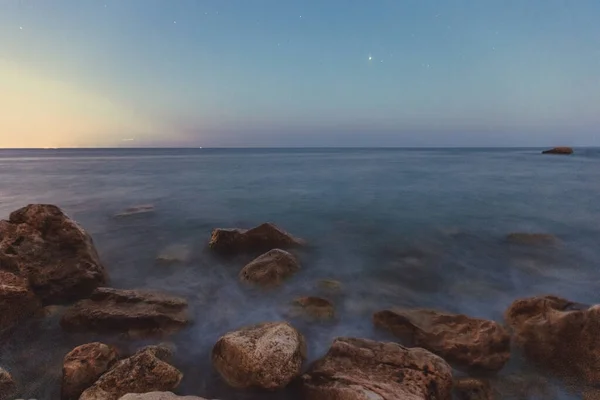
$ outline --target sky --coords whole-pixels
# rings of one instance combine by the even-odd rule
[[[0,0],[0,148],[49,147],[149,147],[422,146],[600,146],[600,0],[585,0],[193,0]]]

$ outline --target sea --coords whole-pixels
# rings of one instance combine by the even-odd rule
[[[211,348],[220,336],[229,331],[257,322],[289,320],[289,304],[295,297],[313,295],[329,298],[336,307],[336,319],[326,323],[290,320],[306,336],[309,363],[324,355],[335,337],[346,336],[392,341],[396,338],[373,327],[372,312],[395,306],[431,308],[501,321],[503,313],[516,298],[552,293],[585,304],[597,304],[600,283],[600,149],[578,147],[572,156],[542,155],[539,148],[422,148],[414,149],[379,148],[203,149],[82,149],[0,150],[0,219],[7,218],[10,212],[31,203],[56,203],[90,233],[110,276],[110,287],[159,290],[188,299],[194,323],[166,340],[176,349],[173,364],[185,374],[177,393],[215,399],[292,399],[300,396],[296,386],[272,393],[228,388],[211,365]],[[18,398],[59,399],[62,359],[75,346],[96,340],[117,344],[129,352],[154,341],[65,333],[59,327],[60,312],[24,325],[0,350],[0,364],[11,372],[20,385]],[[268,221],[307,241],[309,246],[298,254],[303,269],[277,289],[263,290],[240,284],[238,274],[248,258],[217,258],[207,247],[213,228],[249,228]],[[551,377],[532,366],[515,350],[510,362],[491,381],[502,399],[580,399]],[[505,239],[512,232],[550,233],[559,239],[558,246],[514,246]],[[152,212],[117,217],[127,208],[151,204]],[[336,292],[324,292],[320,280],[337,280],[342,287]],[[177,258],[179,262],[163,263],[161,257]]]

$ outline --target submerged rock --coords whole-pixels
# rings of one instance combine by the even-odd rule
[[[111,367],[117,362],[119,355],[117,348],[98,342],[78,346],[66,355],[64,359],[62,385],[61,396],[63,400],[78,400],[83,391],[91,386]]]
[[[39,312],[41,308],[41,303],[29,286],[27,280],[12,273],[0,270],[0,333],[10,329],[23,320]]]
[[[63,213],[61,209],[52,205],[32,204],[11,213],[8,221],[0,221],[0,257],[3,269],[9,269],[28,280],[30,287],[44,305],[65,303],[87,297],[97,287],[106,283],[107,277],[105,269],[100,260],[91,238],[78,224]]]
[[[281,284],[284,280],[292,275],[300,269],[299,263],[295,256],[288,252],[280,249],[273,249],[255,259],[245,266],[239,273],[239,277],[242,282],[252,283],[263,286],[276,286]]]
[[[0,400],[7,400],[11,399],[13,395],[16,391],[16,384],[9,372],[0,367]]]
[[[150,392],[141,394],[131,393],[124,396],[118,400],[207,400],[201,397],[193,396],[178,396],[171,392]]]
[[[554,235],[542,233],[510,233],[507,237],[507,241],[517,244],[528,245],[553,245],[558,243],[558,239]]]
[[[141,290],[125,290],[109,288],[98,288],[89,299],[82,300],[67,309],[61,320],[61,326],[68,331],[82,331],[126,333],[133,335],[162,335],[169,334],[181,329],[189,323],[188,306],[185,299],[156,292]]]
[[[494,400],[494,395],[491,386],[488,382],[480,379],[470,378],[459,378],[454,381],[453,388],[456,400]]]
[[[164,265],[167,265],[181,263],[185,263],[189,261],[191,254],[191,250],[188,246],[184,245],[171,245],[162,250],[159,254],[156,259],[157,263]]]
[[[551,149],[543,151],[542,150],[542,154],[551,154],[568,155],[573,154],[573,149],[570,147],[556,147]]]
[[[398,308],[374,313],[373,320],[375,325],[387,329],[397,336],[408,341],[416,346],[424,348],[442,357],[450,363],[467,370],[494,371],[500,370],[510,358],[510,335],[498,322],[470,317],[460,314],[454,314],[425,309],[402,309]]]
[[[384,343],[365,339],[339,338],[334,341],[326,356],[314,363],[303,377],[302,381],[306,399],[313,400],[447,400],[451,400],[452,380],[451,367],[441,358],[421,348],[410,349],[394,343]]]
[[[302,365],[305,359],[306,347],[303,336],[294,328],[290,324],[282,322],[273,322],[250,326],[228,333],[220,338],[215,345],[212,352],[212,358],[213,364],[224,380],[231,386],[237,388],[247,388],[254,387],[272,390],[285,387],[289,382],[300,374]]]
[[[268,251],[277,248],[286,248],[300,246],[305,244],[303,240],[294,237],[271,223],[265,223],[251,229],[224,229],[218,228],[213,230],[209,246],[213,250],[218,253],[229,255],[247,252],[255,253]]]
[[[525,356],[539,365],[549,369],[563,377],[573,377],[580,380],[589,385],[600,385],[600,341],[598,341],[598,332],[600,332],[600,305],[587,307],[556,296],[539,296],[517,300],[512,303],[505,313],[506,322],[512,330],[512,337],[515,344],[523,349]]]
[[[143,214],[154,213],[155,209],[154,205],[150,204],[144,204],[142,205],[133,206],[128,208],[127,208],[123,211],[122,212],[115,215],[116,218],[120,218],[134,215]]]
[[[342,283],[336,280],[330,279],[323,279],[317,282],[317,284],[318,288],[323,291],[326,292],[333,294],[336,294],[342,291]]]
[[[289,313],[291,317],[301,316],[316,320],[332,320],[335,316],[334,305],[329,300],[318,297],[307,296],[305,297],[300,297],[292,301]]]
[[[141,350],[132,356],[116,363],[109,371],[104,374],[90,387],[84,391],[79,400],[117,400],[128,393],[143,393],[159,391],[169,391],[175,389],[179,384],[183,376],[181,372],[166,362],[171,353],[168,349],[157,346],[152,346]]]

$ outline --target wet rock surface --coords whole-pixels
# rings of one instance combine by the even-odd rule
[[[41,308],[41,303],[30,288],[27,280],[12,273],[0,270],[0,334],[11,329],[20,322],[33,315],[40,312]]]
[[[281,284],[286,279],[290,277],[295,273],[300,270],[300,265],[296,257],[284,250],[278,249],[273,249],[255,259],[245,266],[240,272],[239,277],[242,282],[250,283],[262,286],[276,286]]]
[[[335,311],[333,303],[324,298],[309,296],[305,296],[294,299],[291,304],[287,314],[291,317],[302,317],[309,320],[324,321],[335,319]]]
[[[180,396],[176,395],[171,392],[149,392],[151,393],[137,394],[133,393],[123,396],[118,400],[207,400],[203,398],[195,396]]]
[[[181,372],[167,362],[171,354],[170,349],[157,346],[151,346],[139,351],[130,357],[117,362],[109,371],[104,374],[90,387],[81,394],[80,400],[117,400],[128,393],[143,393],[159,391],[169,391],[175,389],[179,384],[183,376]]]
[[[472,378],[461,378],[454,380],[454,384],[453,389],[456,400],[494,400],[494,395],[491,386],[488,382],[480,379]]]
[[[250,326],[228,333],[220,338],[215,345],[212,352],[212,360],[214,366],[224,380],[231,386],[237,388],[260,388],[272,390],[285,387],[289,382],[300,374],[302,365],[306,356],[306,346],[303,336],[290,324],[282,322],[272,322]]]
[[[9,372],[0,367],[0,400],[10,400],[15,392],[16,390],[16,384]]]
[[[314,363],[302,378],[303,391],[306,399],[325,400],[372,400],[450,400],[452,387],[451,367],[441,358],[421,348],[410,349],[394,343],[384,343],[365,339],[345,338],[338,338],[333,343],[328,353],[321,359]]]
[[[388,330],[400,338],[416,346],[424,348],[442,357],[451,364],[466,370],[493,371],[500,370],[510,358],[510,337],[508,333],[501,325],[494,321],[469,317],[465,315],[448,313],[426,309],[408,309],[395,308],[374,313],[373,320],[375,325]]]
[[[157,292],[142,290],[126,290],[107,288],[98,288],[88,299],[82,300],[67,309],[61,320],[61,325],[66,331],[114,332],[130,334],[136,336],[155,335],[160,336],[169,334],[181,329],[189,323],[188,306],[184,299]]]
[[[77,400],[84,391],[92,385],[107,371],[117,362],[119,355],[117,348],[98,342],[78,346],[66,355],[64,361],[61,396],[62,400]]]
[[[512,337],[514,344],[522,349],[525,356],[541,367],[546,368],[563,377],[572,377],[580,380],[589,385],[600,385],[600,343],[597,339],[600,331],[600,306],[596,305],[589,307],[555,296],[540,296],[520,299],[512,303],[505,313],[505,319],[512,332]]]
[[[63,213],[61,209],[53,205],[32,204],[10,213],[9,220],[0,221],[0,265],[2,269],[10,271],[28,280],[31,289],[44,305],[65,303],[87,297],[97,287],[106,283],[107,279],[106,271],[99,258],[91,238],[78,224]]]
[[[213,230],[209,244],[209,247],[214,251],[221,254],[228,255],[243,253],[256,253],[265,252],[277,248],[287,248],[301,246],[306,243],[301,239],[296,238],[271,223],[265,223],[251,229],[226,229],[218,228]]]

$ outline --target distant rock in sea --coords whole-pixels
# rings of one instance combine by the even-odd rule
[[[573,154],[573,149],[569,147],[556,147],[551,149],[543,151],[542,154],[549,154],[568,155]]]
[[[144,205],[139,205],[130,207],[115,215],[116,218],[120,218],[135,215],[142,214],[146,214],[155,212],[155,208],[154,205],[150,204],[142,204]]]
[[[265,252],[277,248],[287,248],[305,245],[304,240],[296,238],[271,223],[265,223],[251,229],[224,229],[218,228],[213,230],[209,244],[209,247],[215,252],[226,255],[232,255],[246,252],[250,253]]]

